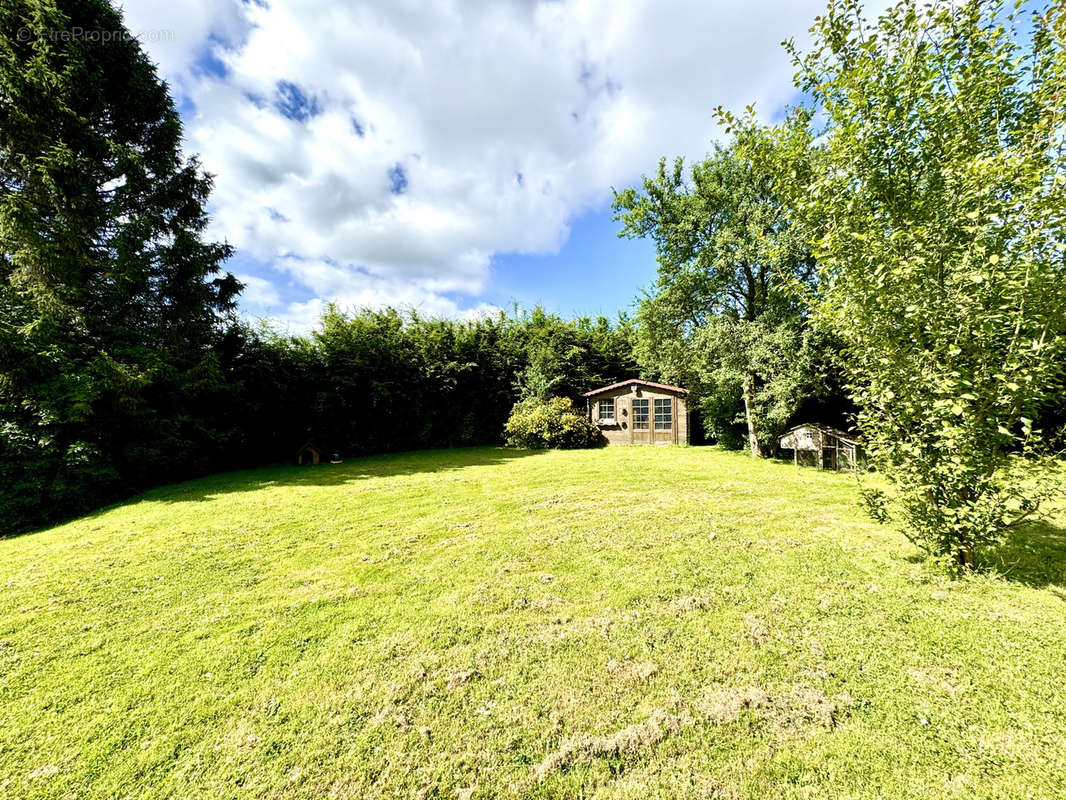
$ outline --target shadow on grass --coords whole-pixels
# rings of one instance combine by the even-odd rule
[[[145,490],[111,502],[84,513],[60,517],[49,522],[0,536],[0,541],[30,536],[78,520],[93,520],[117,508],[144,502],[176,503],[210,501],[231,493],[277,486],[337,486],[371,478],[455,471],[469,467],[495,465],[538,454],[546,451],[508,449],[497,446],[474,447],[400,452],[355,457],[338,464],[324,463],[304,466],[288,465],[261,467],[218,473]]]
[[[153,489],[117,505],[140,502],[183,502],[212,500],[232,492],[244,492],[260,488],[284,486],[339,486],[367,479],[428,473],[443,473],[472,467],[497,465],[538,454],[545,451],[516,450],[499,447],[472,447],[382,454],[351,458],[337,464],[323,462],[317,465],[267,467],[218,474]],[[106,510],[102,509],[89,516],[94,516]]]
[[[1052,586],[1061,587],[1056,593],[1066,601],[1066,530],[1046,522],[1036,522],[1021,526],[1014,530],[1003,544],[986,555],[983,561],[986,566],[1001,574],[1007,579],[1037,588]]]

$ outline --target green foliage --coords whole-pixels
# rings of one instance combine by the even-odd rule
[[[576,410],[568,399],[554,396],[545,400],[534,397],[519,401],[513,408],[504,428],[505,441],[508,446],[530,449],[571,449],[592,447],[602,443],[602,437],[596,427],[585,414]]]
[[[594,320],[583,318],[565,321],[536,307],[530,313],[515,313],[511,335],[521,346],[525,363],[515,380],[515,388],[520,398],[534,397],[544,399],[556,395],[574,398],[591,387],[614,382],[633,375],[637,368],[633,352],[634,329],[630,320],[622,315],[614,326],[602,316]]]
[[[238,283],[219,271],[231,248],[202,240],[210,182],[195,160],[181,157],[181,122],[165,87],[133,36],[124,36],[120,14],[105,0],[18,0],[0,5],[0,535],[84,511],[144,487],[214,470],[287,460],[309,438],[327,452],[358,453],[496,442],[523,377],[540,373],[555,393],[574,396],[596,383],[618,380],[633,373],[630,323],[613,326],[604,319],[565,321],[542,312],[467,323],[402,317],[394,312],[327,313],[313,338],[289,337],[239,324],[232,314]]]
[[[636,351],[644,371],[691,389],[710,434],[728,442],[736,422],[743,421],[752,455],[775,450],[777,436],[799,404],[820,385],[815,365],[822,360],[813,350],[826,341],[808,332],[802,307],[796,301],[796,286],[810,284],[814,268],[807,246],[808,237],[774,189],[783,153],[773,138],[750,131],[742,148],[718,146],[706,161],[692,165],[689,181],[680,159],[669,170],[664,159],[655,178],[644,178],[641,191],[631,188],[616,193],[614,206],[626,237],[652,237],[658,249],[659,271],[654,291],[640,302]]]
[[[893,517],[928,551],[971,566],[981,549],[999,541],[1010,526],[1030,515],[1055,487],[1040,459],[1042,433],[1031,425],[1040,406],[1061,384],[1066,323],[1064,244],[1066,240],[1066,103],[1066,66],[1061,12],[1039,12],[1028,17],[987,0],[947,3],[901,2],[874,22],[865,21],[856,0],[834,0],[814,26],[812,52],[796,56],[799,88],[809,93],[826,128],[818,131],[819,169],[782,171],[791,181],[790,194],[810,224],[820,226],[814,250],[821,270],[820,318],[841,338],[870,458],[891,482],[890,492],[869,497],[878,513]],[[781,139],[789,138],[812,117],[802,113]],[[1011,469],[1013,453],[1025,459],[1025,469]],[[807,151],[799,148],[797,163],[810,164]]]
[[[210,184],[197,162],[180,156],[181,125],[166,88],[133,37],[69,35],[73,31],[123,31],[120,15],[104,0],[60,3],[13,0],[0,7],[0,470],[0,533],[96,505],[133,487],[201,471],[220,434],[205,425],[205,414],[224,391],[214,346],[239,284],[218,271],[230,249],[201,239]]]
[[[831,349],[828,339],[799,319],[771,323],[766,318],[750,321],[720,315],[696,330],[692,337],[692,368],[701,391],[700,404],[715,436],[728,440],[737,423],[748,423],[742,399],[747,391],[750,417],[758,436],[761,453],[771,454],[777,451],[777,442],[804,399],[826,393]]]
[[[562,359],[552,348],[542,345],[537,347],[529,355],[529,362],[516,378],[516,388],[521,398],[545,401],[549,399],[563,379],[563,370]]]
[[[565,321],[536,307],[532,312],[466,322],[404,317],[393,311],[346,314],[330,308],[308,346],[314,355],[307,381],[312,393],[302,417],[307,432],[289,434],[293,440],[310,436],[324,447],[344,453],[356,453],[497,443],[511,407],[520,398],[548,399],[552,392],[572,398],[594,386],[622,379],[633,373],[628,321],[613,326],[604,319]]]

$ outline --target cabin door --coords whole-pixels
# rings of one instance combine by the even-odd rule
[[[676,443],[676,407],[673,397],[656,397],[651,400],[650,417],[652,439],[653,443]]]
[[[630,420],[631,442],[635,444],[646,444],[652,442],[651,416],[651,400],[645,397],[635,396],[630,400]]]

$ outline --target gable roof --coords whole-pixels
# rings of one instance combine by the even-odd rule
[[[843,431],[834,427],[818,423],[802,423],[791,428],[782,436],[780,441],[783,442],[792,434],[802,429],[807,428],[816,430],[822,433],[831,435],[849,444],[858,444],[856,433]],[[783,449],[792,449],[786,447]]]
[[[641,386],[674,392],[680,394],[687,395],[689,390],[679,387],[638,379],[629,379],[595,389],[585,393],[581,396],[590,397],[605,392],[636,384]]]

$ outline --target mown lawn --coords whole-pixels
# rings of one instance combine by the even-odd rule
[[[403,454],[322,466],[240,472],[173,486],[67,525],[0,542],[0,795],[7,797],[280,797],[915,798],[1066,797],[1066,534],[1052,524],[1030,530],[1000,557],[1003,575],[952,581],[924,565],[904,538],[867,520],[854,504],[855,479],[703,448],[617,448],[536,454],[480,449]]]

